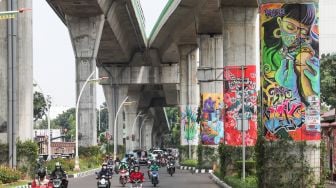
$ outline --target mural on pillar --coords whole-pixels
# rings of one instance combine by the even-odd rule
[[[257,136],[257,104],[256,81],[256,65],[249,65],[245,66],[244,77],[244,82],[242,82],[242,70],[240,66],[226,66],[223,74],[225,82],[224,87],[224,100],[225,108],[224,112],[225,132],[225,144],[229,145],[238,146],[242,145],[242,132],[240,131],[243,123],[244,122],[244,127],[246,127],[245,141],[245,145],[252,146],[256,144]],[[242,108],[244,104],[244,121],[242,119]],[[242,100],[243,88],[244,90],[244,103]]]
[[[263,114],[262,121],[265,128],[265,135],[267,139],[272,140],[282,138],[296,140],[320,140],[320,112],[319,99],[320,93],[319,54],[319,43],[318,38],[319,34],[318,27],[318,4],[313,3],[299,4],[287,4],[273,3],[261,5],[260,9],[261,39],[261,64],[262,110]]]
[[[198,145],[199,139],[199,126],[196,120],[197,120],[197,106],[183,105],[181,107],[181,145]]]
[[[202,144],[207,145],[216,145],[224,142],[224,135],[223,114],[223,106],[224,108],[223,99],[223,94],[221,93],[203,93],[202,96],[202,104],[201,109],[202,107],[201,126],[201,134]]]

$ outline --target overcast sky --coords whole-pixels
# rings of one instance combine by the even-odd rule
[[[33,0],[33,30],[34,60],[34,79],[40,86],[45,94],[51,94],[53,105],[71,107],[75,106],[75,61],[73,51],[70,40],[68,30],[45,1],[39,0]],[[330,52],[334,49],[336,49],[336,15],[332,14],[336,7],[336,0],[324,0],[320,2],[320,43],[321,53]],[[143,10],[145,15],[146,23],[146,33],[149,34],[167,0],[141,0]],[[105,101],[101,86],[97,85],[97,106],[98,106]]]

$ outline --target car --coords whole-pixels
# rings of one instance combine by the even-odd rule
[[[148,156],[147,151],[143,150],[134,150],[133,152],[137,153],[138,159],[140,165],[142,164],[147,165]]]
[[[165,153],[164,152],[163,150],[156,149],[158,150],[153,150],[151,154],[154,159],[159,155],[161,156]]]

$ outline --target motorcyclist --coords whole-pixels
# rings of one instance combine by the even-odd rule
[[[172,165],[173,172],[175,172],[175,162],[174,158],[170,157],[168,162],[167,169],[168,171],[169,166]]]
[[[102,166],[102,167],[99,173],[97,174],[97,178],[95,179],[100,179],[104,174],[106,178],[107,181],[108,179],[109,188],[111,184],[110,179],[109,177],[113,175],[111,174],[110,173],[107,167],[107,163],[103,163]]]
[[[113,168],[109,169],[111,174],[113,174],[114,162],[114,161],[111,156],[110,156],[107,162],[108,167],[109,166],[113,166],[111,167]]]
[[[52,179],[57,179],[55,178],[61,177],[62,179],[62,183],[64,187],[65,188],[67,188],[68,182],[67,177],[65,172],[62,168],[60,162],[56,162],[55,165],[55,169],[52,171],[51,176]]]
[[[52,187],[52,186],[49,181],[46,177],[46,172],[45,168],[41,167],[43,168],[39,168],[39,170],[37,172],[38,177],[34,180],[33,181],[31,186],[33,187],[31,188],[33,188],[43,185],[47,185],[48,188],[51,187]]]
[[[159,171],[159,166],[158,166],[156,161],[153,161],[150,166],[148,172],[148,176],[150,177],[152,171]]]
[[[111,176],[111,175],[108,169],[107,168],[107,163],[103,163],[102,166],[101,170],[97,175],[97,179],[101,178],[101,176],[105,175],[107,177]]]
[[[140,172],[140,167],[138,166],[134,166],[134,171],[131,172],[130,177],[130,183],[136,183],[133,181],[138,180],[140,180],[142,184],[143,181],[144,183],[144,176],[142,172]]]
[[[124,170],[128,170],[128,166],[127,163],[123,162],[121,162],[119,166],[119,171]]]

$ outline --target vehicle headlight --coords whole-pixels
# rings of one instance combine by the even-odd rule
[[[101,179],[100,182],[101,184],[105,184],[106,182],[106,180],[105,179]]]

